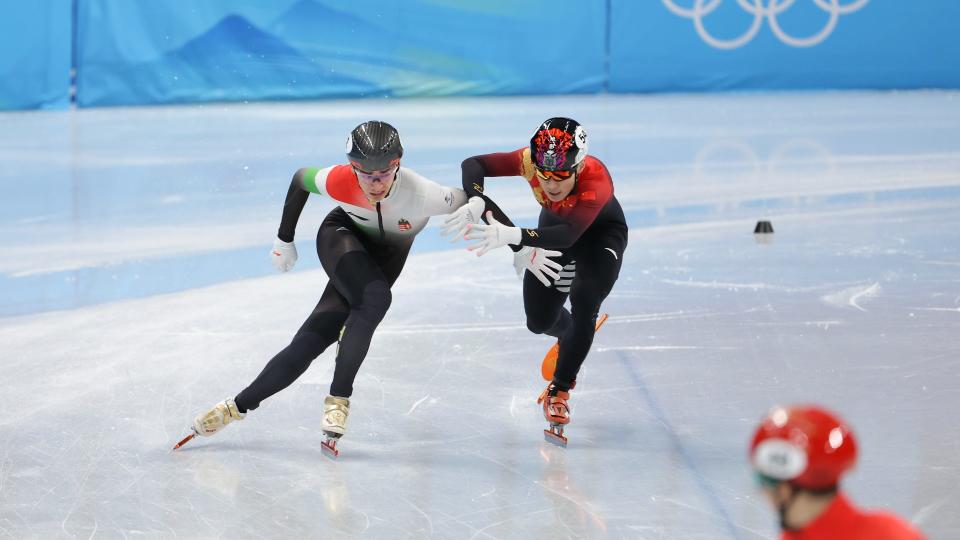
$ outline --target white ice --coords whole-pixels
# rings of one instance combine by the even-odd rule
[[[960,369],[960,94],[945,92],[546,97],[266,104],[0,113],[0,538],[98,537],[533,538],[777,538],[776,519],[755,486],[746,461],[747,442],[761,414],[776,403],[818,402],[836,410],[852,424],[861,449],[859,465],[843,485],[861,505],[894,510],[934,538],[960,538]],[[566,450],[543,443],[538,363],[551,341],[526,331],[519,285],[505,251],[479,258],[440,238],[435,223],[422,233],[355,385],[349,429],[336,463],[321,456],[319,416],[333,370],[333,349],[320,356],[302,378],[222,433],[169,452],[197,413],[242,389],[292,336],[327,282],[313,252],[313,236],[330,203],[314,197],[298,227],[299,267],[277,276],[266,260],[291,174],[300,166],[340,163],[346,132],[360,121],[378,117],[398,125],[406,147],[405,164],[443,183],[459,185],[459,163],[465,156],[522,147],[539,121],[554,114],[576,117],[589,129],[592,153],[608,164],[632,231],[619,282],[603,307],[612,317],[598,335],[572,396],[573,417]],[[520,223],[534,224],[538,208],[521,178],[490,179],[488,192]],[[770,219],[776,232],[761,243],[751,232],[757,219]]]

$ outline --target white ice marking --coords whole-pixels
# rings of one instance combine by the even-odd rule
[[[756,291],[761,290],[773,290],[791,293],[798,293],[814,291],[835,286],[838,284],[826,284],[801,287],[792,287],[776,285],[761,282],[755,283],[746,283],[724,282],[713,281],[709,282],[676,280],[670,279],[660,279],[661,282],[669,284],[693,287],[735,290],[740,290],[744,289]]]
[[[247,223],[239,225],[232,223],[227,225],[131,227],[123,227],[106,230],[98,230],[87,236],[70,241],[56,240],[18,246],[9,253],[0,255],[0,273],[17,278],[96,267],[118,265],[132,260],[149,259],[249,248],[264,243],[262,232],[272,226],[265,223]],[[149,242],[144,242],[143,238],[150,238]]]
[[[382,325],[377,329],[378,334],[401,334],[405,335],[418,334],[460,333],[465,332],[487,332],[497,330],[527,330],[526,323],[521,321],[514,322],[492,323],[460,323],[438,324],[433,323],[406,325],[396,325],[388,324]],[[695,317],[703,316],[703,312],[690,311],[692,312],[678,311],[674,312],[609,316],[607,324],[618,324],[645,321],[651,321],[670,320],[678,318]]]
[[[872,298],[877,296],[880,291],[880,284],[876,282],[868,286],[862,286],[850,287],[829,295],[822,296],[821,299],[829,305],[836,306],[849,306],[864,312],[868,311],[858,304],[861,298]]]
[[[429,394],[427,394],[413,404],[410,408],[404,415],[408,416],[422,403],[430,397]]]
[[[930,516],[937,512],[943,505],[949,501],[952,497],[948,496],[930,504],[926,505],[918,510],[911,518],[910,521],[915,524],[920,525],[926,522]]]
[[[803,324],[810,326],[815,326],[821,329],[825,330],[829,330],[831,326],[838,326],[843,324],[843,322],[839,320],[825,320],[821,321],[808,321]]]
[[[419,507],[404,497],[403,501],[412,507],[418,512],[426,519],[429,530],[429,535],[432,536],[434,531],[433,530],[433,526],[432,519]]]
[[[526,324],[519,321],[515,323],[474,323],[452,324],[430,324],[408,325],[383,325],[378,328],[378,334],[402,334],[407,335],[411,334],[438,333],[486,332],[496,330],[526,330]]]
[[[489,491],[479,495],[471,500],[473,501],[474,502],[480,499],[491,495],[495,493],[497,488],[493,485]]]
[[[736,348],[730,347],[710,347],[692,346],[670,345],[663,345],[659,346],[630,346],[608,347],[599,347],[595,349],[598,352],[623,351],[653,351],[676,350],[703,350],[707,349],[712,350],[736,350]]]
[[[955,312],[960,313],[960,308],[941,308],[937,307],[929,308],[918,307],[909,309],[913,309],[927,311],[934,311],[951,312]]]
[[[480,535],[486,536],[492,538],[499,538],[486,532],[486,530],[496,527],[515,519],[515,517],[508,517],[510,518],[491,523],[476,531],[469,539],[472,540]],[[530,512],[526,516],[531,516],[547,512],[553,512],[553,509],[544,509]]]

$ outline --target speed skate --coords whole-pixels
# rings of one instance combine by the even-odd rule
[[[321,449],[324,455],[332,459],[336,459],[339,455],[339,451],[337,447],[338,442],[345,432],[347,420],[349,413],[349,399],[344,397],[331,396],[327,396],[324,401],[324,412],[322,420],[322,426],[325,438],[321,445]]]
[[[339,451],[337,447],[337,444],[341,436],[340,434],[336,434],[324,431],[324,440],[321,444],[321,450],[325,456],[331,459],[336,459],[339,455]]]
[[[550,425],[549,429],[544,430],[545,441],[564,447],[567,445],[567,439],[564,435],[565,425],[570,422],[569,407],[567,401],[569,398],[569,390],[565,391],[559,389],[554,383],[550,383],[538,398],[537,403],[543,405],[543,410],[544,416]]]
[[[544,430],[544,435],[545,441],[566,448],[568,440],[566,436],[564,436],[564,427],[559,424],[555,424],[551,423],[550,428]]]

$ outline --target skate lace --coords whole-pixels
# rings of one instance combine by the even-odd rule
[[[342,425],[345,423],[347,415],[346,412],[341,409],[333,409],[326,412],[326,419],[329,424],[336,425]]]
[[[562,398],[554,396],[549,396],[547,406],[552,416],[561,417],[565,417],[568,415],[569,409],[566,401]]]

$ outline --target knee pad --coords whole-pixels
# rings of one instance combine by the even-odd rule
[[[300,340],[304,346],[311,346],[321,352],[328,346],[339,339],[340,331],[349,313],[322,313],[312,315],[301,327],[294,337],[294,341]]]
[[[532,316],[528,315],[526,321],[526,325],[529,331],[536,334],[543,334],[551,328],[554,322],[549,320],[545,317],[539,316]]]
[[[377,324],[384,318],[392,302],[392,293],[387,283],[382,281],[373,281],[366,286],[362,294],[362,303],[354,308],[362,313],[365,320]]]

